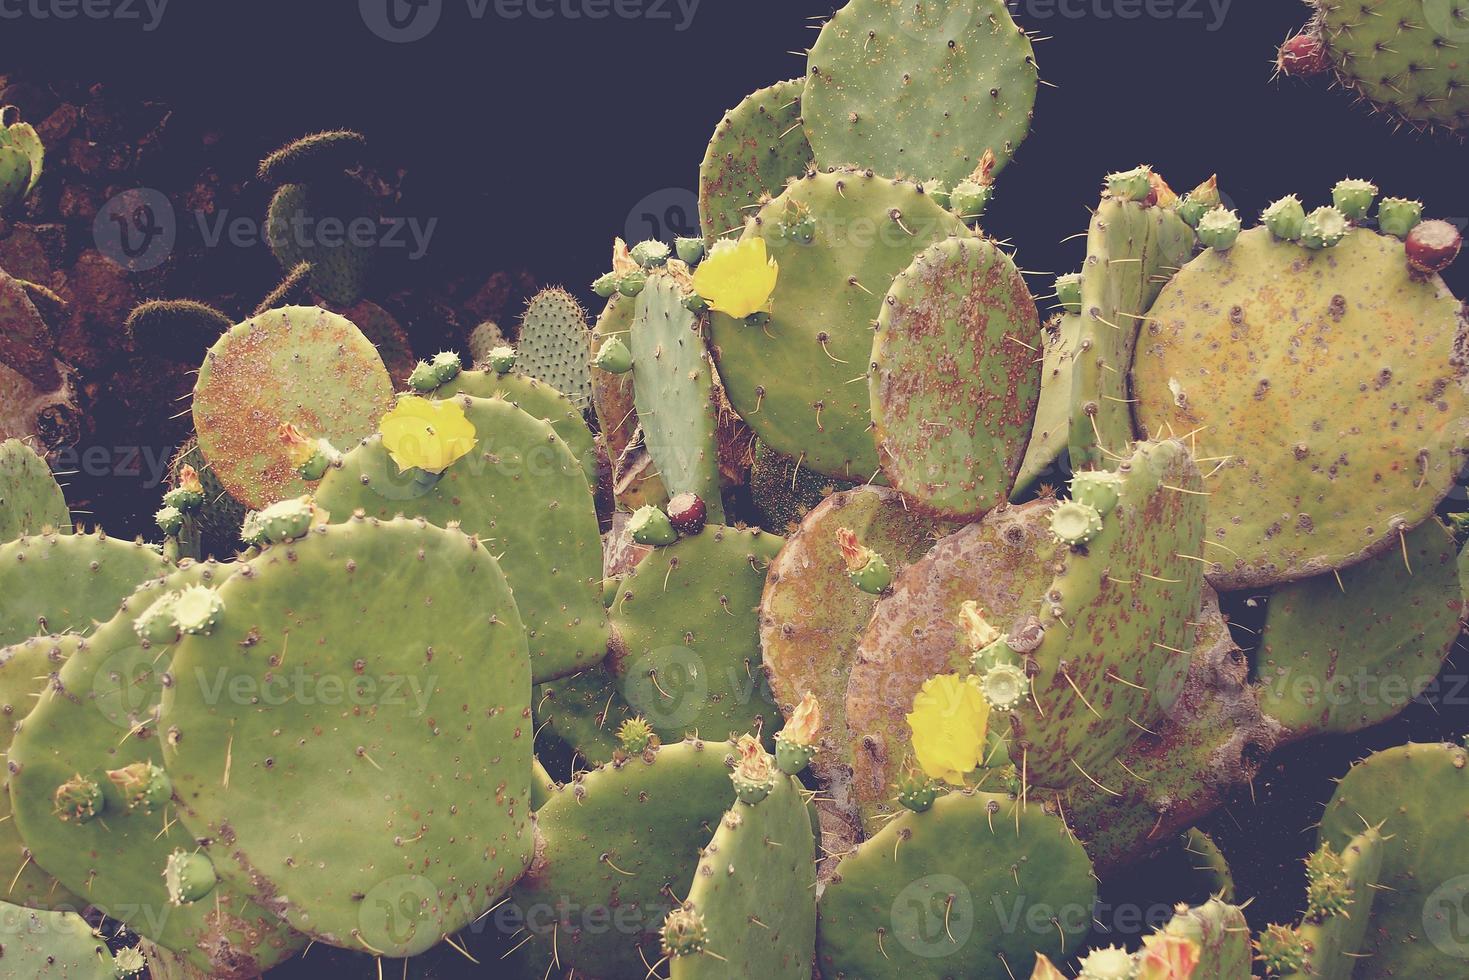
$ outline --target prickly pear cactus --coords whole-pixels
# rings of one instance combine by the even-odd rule
[[[1046,478],[1069,447],[1075,355],[1078,347],[1081,325],[1080,313],[1064,312],[1055,315],[1045,324],[1042,336],[1041,388],[1030,440],[1015,482],[1014,499],[1019,500],[1029,495],[1030,490]]]
[[[909,495],[920,509],[951,519],[974,519],[1008,498],[1030,434],[1039,391],[1040,365],[1035,361],[1041,332],[1035,303],[1012,259],[989,239],[954,238],[932,245],[898,276],[881,306],[872,350],[869,380],[871,412],[880,463],[890,485]]]
[[[376,204],[363,189],[350,179],[337,178],[280,186],[271,200],[267,216],[268,243],[282,270],[288,273],[304,263],[309,268],[309,286],[313,293],[334,306],[350,306],[358,302],[369,288],[373,266],[374,248],[347,235],[336,241],[318,231],[323,224],[335,221],[350,229],[355,221],[376,220]]]
[[[27,534],[39,534],[48,529],[58,530],[64,533],[71,531],[72,520],[64,495],[45,461],[26,444],[14,439],[0,441],[0,542],[10,541]]]
[[[853,381],[865,375],[872,350],[872,325],[892,281],[927,247],[951,236],[972,236],[967,227],[914,185],[849,169],[803,176],[759,212],[759,221],[747,228],[742,239],[761,238],[779,267],[769,322],[758,325],[717,312],[711,316],[711,341],[731,405],[770,448],[801,461],[802,466],[831,477],[866,481],[879,471],[867,393]]]
[[[1007,164],[1029,131],[1039,78],[1031,41],[1001,0],[943,0],[917,5],[901,0],[852,0],[827,22],[809,53],[807,86],[802,106],[806,130],[819,166],[870,167],[881,173],[957,184],[975,172],[986,149],[994,154],[997,170]]]
[[[1403,538],[1400,546],[1336,575],[1329,574],[1279,587],[1271,595],[1256,666],[1263,710],[1300,737],[1310,734],[1354,732],[1393,717],[1433,682],[1459,633],[1462,600],[1457,561],[1457,542],[1433,516]]]
[[[588,328],[586,312],[571,294],[560,288],[545,289],[532,298],[522,318],[519,337],[516,371],[544,382],[573,400],[576,405],[586,405],[592,395],[587,340]]]
[[[455,396],[451,403],[460,408],[477,435],[476,448],[435,477],[415,468],[401,470],[380,434],[369,438],[345,456],[341,466],[330,469],[318,488],[315,502],[337,522],[348,521],[358,510],[382,519],[401,514],[424,518],[441,526],[455,525],[480,538],[498,559],[514,589],[520,616],[528,627],[533,674],[538,682],[574,673],[600,661],[607,652],[606,612],[601,599],[601,544],[593,500],[580,465],[549,422],[536,419],[504,400]]]
[[[0,949],[6,976],[20,980],[117,980],[124,975],[103,937],[79,915],[71,911],[40,911],[0,902]]]
[[[0,645],[10,645],[32,636],[72,632],[86,634],[115,613],[120,603],[139,583],[162,574],[169,566],[158,551],[139,541],[125,542],[102,534],[64,534],[53,532],[20,538],[0,546],[0,593],[6,600],[0,607]]]
[[[812,165],[812,151],[802,123],[801,100],[805,87],[804,78],[780,83],[756,91],[723,116],[710,142],[700,170],[699,217],[705,240],[710,243],[725,236],[738,237],[745,224],[768,199],[781,193],[787,181],[804,173]]]
[[[542,843],[529,870],[511,893],[511,904],[519,911],[532,935],[526,949],[527,975],[541,976],[553,966],[611,980],[637,980],[647,975],[648,966],[660,959],[658,936],[665,917],[693,880],[703,847],[734,798],[728,770],[734,747],[728,743],[693,741],[662,745],[579,776],[557,790],[536,815]]]
[[[872,979],[969,977],[996,980],[1025,975],[1040,954],[1058,959],[1075,947],[1087,932],[1097,887],[1086,855],[1058,817],[1002,795],[965,791],[942,795],[926,813],[903,812],[842,860],[820,899],[817,955],[823,975]]]
[[[524,630],[510,590],[488,547],[462,533],[417,520],[356,518],[344,525],[319,526],[301,540],[273,545],[218,589],[219,619],[210,632],[184,636],[175,653],[163,702],[164,756],[185,825],[200,839],[220,843],[206,851],[221,879],[248,891],[292,925],[330,944],[398,958],[424,951],[481,916],[519,877],[531,858],[530,795],[531,760],[530,665]],[[331,834],[300,835],[296,830],[319,814],[323,791],[334,802],[335,828]],[[312,689],[261,711],[283,676]],[[227,694],[243,688],[259,693],[259,699]]]
[[[1164,289],[1145,323],[1134,366],[1137,424],[1149,432],[1186,436],[1209,475],[1209,579],[1219,589],[1252,588],[1305,578],[1350,565],[1397,545],[1400,532],[1422,523],[1450,488],[1461,467],[1469,420],[1463,363],[1464,325],[1458,302],[1439,279],[1411,273],[1400,240],[1357,227],[1335,248],[1312,251],[1258,228],[1244,233],[1228,251],[1209,250],[1189,263]]]
[[[367,338],[344,317],[313,307],[290,307],[262,314],[232,328],[210,349],[200,370],[194,394],[193,417],[200,450],[219,482],[242,504],[257,509],[304,494],[307,488],[277,433],[281,423],[292,423],[312,438],[324,438],[344,450],[373,431],[391,403],[392,383],[379,355]]]
[[[763,731],[768,744],[778,726],[778,711],[767,689],[762,668],[758,608],[769,564],[779,551],[784,539],[756,530],[740,530],[711,524],[698,534],[652,551],[621,581],[610,613],[616,634],[609,665],[623,699],[649,722],[664,742],[676,742],[692,731],[713,739],[749,731]]]
[[[362,134],[347,129],[314,133],[292,141],[269,155],[259,164],[258,175],[262,182],[274,185],[334,178],[359,165],[366,151],[367,141]]]
[[[1220,980],[1250,980],[1252,973],[1252,949],[1248,924],[1241,908],[1216,898],[1200,906],[1179,909],[1171,921],[1158,932],[1163,936],[1187,940],[1197,949],[1198,959],[1193,975],[1202,978],[1216,978]],[[1139,957],[1140,967],[1148,963],[1145,953]]]
[[[198,511],[190,515],[208,553],[223,556],[231,554],[238,545],[239,536],[247,511],[221,484],[199,451],[196,439],[191,438],[182,445],[169,465],[169,489],[178,487],[183,467],[187,465],[193,467],[204,494],[204,500]]]
[[[1268,975],[1304,980],[1311,977],[1326,980],[1351,980],[1364,953],[1384,859],[1391,843],[1370,826],[1351,840],[1339,854],[1329,843],[1321,846],[1307,861],[1308,907],[1304,920],[1298,927],[1272,927],[1257,945]]]

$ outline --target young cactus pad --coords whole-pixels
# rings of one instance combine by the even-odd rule
[[[337,447],[349,447],[373,431],[391,404],[392,383],[377,350],[355,326],[339,315],[312,307],[292,307],[267,312],[232,328],[210,349],[200,370],[194,394],[193,418],[201,452],[218,480],[239,502],[256,509],[309,492],[277,433],[281,423],[291,423],[314,438],[324,438]]]
[[[169,566],[158,552],[139,541],[122,541],[101,534],[67,534],[52,532],[0,544],[0,597],[0,645],[10,645],[32,636],[73,632],[86,634],[111,617],[125,597],[144,580],[163,574]]]
[[[37,911],[0,901],[0,949],[3,953],[5,975],[16,980],[119,980],[122,974],[104,938],[80,915],[72,911]]]
[[[1311,252],[1258,228],[1245,232],[1229,252],[1205,252],[1178,273],[1153,305],[1133,367],[1138,425],[1149,432],[1188,433],[1198,457],[1216,459],[1207,482],[1210,582],[1220,589],[1256,588],[1329,572],[1398,546],[1399,531],[1421,524],[1448,492],[1463,463],[1461,448],[1469,430],[1460,305],[1438,278],[1414,279],[1398,239],[1355,228],[1335,250]]]
[[[880,308],[869,377],[871,412],[880,463],[891,485],[911,496],[918,507],[942,517],[973,520],[1008,497],[1030,434],[1041,382],[1036,354],[1041,342],[1036,304],[1012,259],[989,239],[952,238],[929,247],[895,280]]]
[[[63,494],[45,461],[26,444],[14,439],[0,441],[0,542],[10,541],[28,534],[39,534],[48,529],[70,532],[72,526],[71,516]]]
[[[1335,886],[1346,907],[1307,918],[1296,930],[1306,953],[1306,960],[1299,971],[1280,973],[1291,980],[1353,980],[1358,962],[1363,958],[1372,919],[1372,909],[1379,891],[1383,865],[1392,843],[1375,829],[1368,827],[1352,839],[1339,855],[1340,870],[1330,873],[1339,883]]]
[[[165,764],[182,805],[179,816],[197,839],[220,842],[209,853],[222,880],[248,890],[293,926],[327,943],[392,957],[414,956],[480,917],[518,879],[531,858],[530,789],[532,750],[530,665],[524,629],[509,588],[488,547],[458,530],[438,528],[422,520],[356,518],[345,525],[324,526],[300,541],[271,547],[218,589],[225,610],[211,634],[185,637],[176,648],[162,710]],[[332,800],[333,833],[302,836],[298,830],[320,813],[323,799]],[[279,698],[282,676],[309,692]],[[258,692],[259,698],[228,695],[239,690]],[[256,700],[279,702],[262,711]]]
[[[341,227],[354,228],[354,222],[375,219],[376,205],[364,187],[349,179],[338,177],[304,184],[286,184],[278,188],[269,205],[267,216],[267,241],[283,272],[288,273],[305,265],[311,292],[336,307],[355,305],[369,288],[375,256],[375,246],[349,234],[338,239],[315,230],[339,221]]]
[[[747,220],[756,213],[765,200],[780,193],[789,179],[802,175],[812,164],[812,151],[802,126],[801,101],[805,86],[804,78],[775,84],[752,93],[723,117],[710,141],[700,170],[699,217],[704,237],[709,243],[726,236],[739,237]]]
[[[1005,166],[1028,133],[1040,77],[1030,39],[1001,0],[944,0],[916,5],[906,0],[852,0],[827,22],[809,53],[807,85],[801,110],[818,165],[872,168],[881,173],[910,175],[918,180],[939,180],[952,187],[973,174],[986,150],[993,152],[997,171]]]
[[[542,381],[571,398],[578,405],[585,405],[592,395],[587,344],[588,326],[586,312],[571,294],[560,288],[545,289],[531,299],[522,317],[516,365],[518,372]]]

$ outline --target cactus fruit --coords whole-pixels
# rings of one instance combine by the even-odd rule
[[[293,307],[265,313],[232,328],[210,349],[201,368],[194,393],[193,416],[200,449],[215,477],[233,497],[249,507],[260,508],[307,492],[306,483],[298,475],[287,448],[276,435],[281,424],[290,423],[337,446],[351,446],[375,429],[378,420],[391,405],[392,383],[377,351],[355,326],[341,316],[317,308]]]
[[[885,558],[875,551],[860,543],[854,532],[846,528],[837,528],[836,542],[845,565],[849,581],[862,592],[875,596],[882,595],[891,584],[893,573]]]
[[[716,311],[711,317],[711,339],[720,374],[733,407],[772,449],[803,461],[802,465],[826,476],[865,481],[879,470],[866,393],[848,382],[869,362],[872,348],[872,323],[892,282],[925,247],[951,236],[970,237],[969,230],[911,184],[843,169],[801,177],[759,212],[741,240],[762,239],[779,267],[769,322],[760,327]],[[812,216],[810,239],[782,233],[784,215],[800,212]],[[857,237],[850,233],[855,228],[869,229]]]
[[[634,361],[631,351],[621,339],[616,337],[606,340],[597,351],[591,362],[593,367],[613,375],[622,375],[632,371]]]
[[[189,905],[202,900],[213,891],[218,883],[218,878],[211,860],[205,854],[178,849],[169,856],[163,875],[171,904],[175,906]]]
[[[343,307],[355,305],[370,288],[376,249],[357,235],[329,235],[323,229],[334,224],[350,229],[364,221],[377,222],[376,203],[365,188],[352,179],[340,178],[280,185],[270,202],[266,222],[267,243],[285,274],[306,264],[310,291],[330,304]]]
[[[1261,221],[1270,231],[1274,237],[1283,241],[1299,241],[1305,232],[1306,213],[1302,204],[1297,196],[1289,195],[1274,202],[1262,213]]]
[[[5,975],[16,980],[123,980],[137,972],[127,965],[132,960],[121,953],[115,958],[103,937],[80,915],[72,911],[40,911],[0,902],[0,948],[3,952]]]
[[[1320,207],[1309,214],[1303,226],[1300,243],[1310,250],[1334,248],[1341,243],[1350,228],[1346,217],[1337,207]]]
[[[647,271],[665,265],[670,257],[671,251],[666,243],[654,240],[647,240],[634,245],[630,251],[631,258],[641,267]]]
[[[1035,301],[1011,258],[988,239],[954,238],[934,244],[897,277],[880,308],[869,373],[871,413],[881,466],[891,485],[910,496],[917,505],[941,517],[975,519],[1007,498],[1027,445],[1039,392],[1040,368],[1034,355],[1041,339]]]
[[[293,141],[270,154],[259,164],[258,177],[262,182],[276,186],[338,177],[344,172],[359,166],[366,151],[367,141],[360,133],[346,130],[338,130],[314,133]]]
[[[100,784],[89,776],[77,773],[58,786],[52,797],[56,819],[64,823],[85,824],[97,818],[105,808],[105,799]]]
[[[0,107],[0,217],[12,210],[34,189],[42,176],[44,160],[44,145],[34,126],[19,120],[19,112],[12,106]]]
[[[1403,537],[1401,546],[1340,572],[1277,587],[1270,600],[1256,665],[1263,710],[1289,729],[1296,739],[1310,734],[1355,732],[1393,717],[1434,680],[1459,633],[1462,610],[1456,541],[1437,519],[1432,517]]]
[[[520,875],[530,860],[530,665],[526,635],[508,586],[488,548],[459,531],[404,518],[383,522],[358,516],[345,525],[328,525],[299,542],[270,548],[218,588],[225,609],[210,636],[185,636],[175,649],[162,706],[164,764],[182,801],[179,816],[197,839],[221,842],[208,853],[223,881],[256,895],[290,924],[332,944],[400,958],[422,951],[481,916]],[[280,674],[337,679],[266,712],[250,697],[219,697],[217,692],[247,688],[268,699]],[[298,825],[320,806],[320,780],[332,787],[338,831],[304,838],[283,829]],[[454,780],[421,761],[445,751],[456,759]],[[451,704],[477,705],[473,716],[450,724]],[[363,635],[380,638],[368,651],[359,643]]]
[[[700,171],[699,196],[699,218],[703,240],[688,239],[678,258],[692,266],[703,257],[703,245],[728,236],[738,236],[748,219],[769,199],[782,191],[787,181],[804,173],[812,165],[812,152],[801,122],[801,100],[805,86],[803,78],[757,90],[724,116],[710,141]],[[697,240],[700,248],[689,251]]]
[[[1360,223],[1368,214],[1379,192],[1379,188],[1370,181],[1349,178],[1338,182],[1333,189],[1332,195],[1335,208],[1343,214],[1347,220],[1353,223]]]
[[[1274,239],[1265,228],[1247,231],[1230,252],[1202,254],[1174,277],[1152,308],[1133,370],[1138,426],[1151,432],[1190,433],[1199,456],[1214,459],[1208,482],[1209,578],[1218,589],[1251,588],[1304,578],[1349,565],[1396,545],[1400,530],[1422,523],[1448,491],[1462,465],[1461,448],[1469,423],[1463,368],[1457,356],[1464,328],[1457,302],[1438,279],[1414,280],[1397,240],[1358,227],[1327,257]]]
[[[667,514],[660,508],[648,504],[635,511],[629,522],[628,529],[633,541],[638,544],[656,547],[670,545],[678,541],[678,534]]]
[[[740,802],[752,807],[764,801],[780,784],[784,775],[776,766],[774,760],[754,736],[746,734],[740,737],[736,745],[736,763],[731,775],[736,798]]]
[[[1406,236],[1405,249],[1410,266],[1416,271],[1429,276],[1443,271],[1457,259],[1462,247],[1462,235],[1454,225],[1441,220],[1418,223]]]
[[[1109,174],[1105,179],[1104,184],[1107,194],[1111,197],[1125,201],[1138,202],[1144,201],[1152,192],[1152,170],[1146,164],[1131,170]]]
[[[1084,849],[1068,835],[1062,819],[1002,795],[965,791],[941,796],[926,813],[901,813],[840,862],[819,901],[818,961],[823,974],[881,980],[888,978],[1007,977],[1007,969],[1023,976],[1038,955],[1059,958],[1076,946],[1086,933],[1097,888]]]
[[[72,526],[71,516],[63,493],[46,462],[24,443],[15,439],[0,441],[0,544],[26,535],[40,534],[48,529],[68,533]]]
[[[1242,226],[1237,214],[1221,207],[1207,213],[1199,222],[1196,230],[1199,242],[1206,247],[1221,251],[1230,249],[1238,239]]]
[[[995,155],[996,173],[1008,163],[1029,131],[1039,77],[1030,39],[1001,0],[948,0],[916,7],[900,0],[852,0],[828,20],[810,51],[802,117],[817,162],[822,167],[849,166],[955,184],[973,172],[986,149]]]
[[[140,542],[126,542],[97,534],[63,534],[51,532],[0,544],[0,594],[6,598],[0,606],[0,645],[11,645],[32,636],[74,632],[85,635],[116,612],[119,604],[139,583],[163,573],[168,565],[157,551]]]
[[[562,288],[545,289],[531,299],[521,319],[516,367],[522,374],[540,381],[567,396],[578,406],[585,405],[591,396],[586,313],[577,300]]]
[[[1385,197],[1380,202],[1378,208],[1378,227],[1382,233],[1405,239],[1423,219],[1424,206],[1421,202],[1398,198]]]
[[[172,785],[165,771],[150,762],[138,762],[107,772],[108,779],[120,796],[125,810],[149,814],[159,811],[172,797]]]
[[[667,512],[671,525],[682,536],[696,535],[702,531],[706,525],[708,517],[707,507],[702,499],[696,494],[686,492],[675,495],[670,501]]]
[[[1102,516],[1097,509],[1083,502],[1072,500],[1059,504],[1051,514],[1051,532],[1055,539],[1060,543],[1074,548],[1084,546],[1102,532],[1104,526]]]

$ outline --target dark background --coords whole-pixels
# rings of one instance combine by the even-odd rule
[[[445,0],[441,23],[429,37],[410,44],[387,44],[366,28],[355,0],[172,1],[158,30],[146,33],[137,22],[0,20],[0,69],[33,81],[102,84],[115,99],[165,102],[185,125],[212,132],[210,154],[248,162],[303,132],[348,126],[368,135],[377,169],[402,172],[400,215],[440,221],[428,256],[411,271],[420,283],[522,269],[540,283],[564,283],[596,309],[587,284],[607,267],[611,238],[691,232],[698,166],[719,115],[753,89],[804,72],[803,49],[832,0],[703,0],[686,32],[667,19],[603,19],[470,17],[464,0]],[[1061,16],[1052,0],[1017,3],[1017,20],[1046,40],[1036,48],[1044,80],[1032,134],[1001,179],[985,230],[1013,242],[1022,267],[1054,273],[1078,266],[1083,243],[1061,241],[1083,230],[1103,173],[1147,161],[1183,192],[1212,173],[1247,222],[1279,195],[1298,192],[1309,207],[1328,201],[1331,185],[1343,176],[1372,178],[1390,195],[1422,198],[1430,215],[1463,222],[1469,211],[1469,149],[1452,140],[1399,131],[1324,84],[1272,80],[1274,48],[1309,12],[1298,4],[1235,0],[1220,24],[1206,3],[1153,3],[1154,16],[1122,17],[1129,0],[1074,0],[1082,16]],[[1310,742],[1279,753],[1249,794],[1242,794],[1208,825],[1228,852],[1255,925],[1292,918],[1302,901],[1299,861],[1333,780],[1366,751],[1412,739],[1437,740],[1469,730],[1469,713],[1452,664],[1444,675],[1455,704],[1417,704],[1398,720],[1359,737]],[[375,976],[371,965],[319,948],[286,975]],[[451,951],[433,954],[414,975],[496,976],[493,952],[479,949],[486,966],[476,968]],[[1108,896],[1152,902],[1173,900],[1160,870],[1144,869]],[[230,260],[259,280],[256,296],[271,286],[269,255],[240,255]],[[146,531],[144,510],[117,515],[118,534]],[[1469,292],[1469,260],[1447,276],[1458,294]],[[1257,616],[1236,603],[1242,628]]]

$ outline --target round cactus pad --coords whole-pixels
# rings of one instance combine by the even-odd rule
[[[1029,131],[1039,80],[1030,39],[1012,18],[1004,0],[937,0],[916,4],[909,0],[852,0],[826,23],[808,57],[808,79],[802,108],[807,132],[819,166],[870,167],[882,173],[957,184],[976,171],[986,150],[994,154],[997,170],[1007,164]]]
[[[866,480],[878,473],[878,458],[872,434],[868,394],[862,384],[872,351],[872,329],[883,298],[895,279],[928,246],[952,236],[972,236],[968,228],[914,185],[852,171],[812,174],[798,180],[760,212],[759,221],[745,230],[745,237],[761,237],[780,268],[768,324],[757,325],[719,313],[711,315],[712,340],[720,374],[733,407],[762,440],[809,469],[836,478]]]
[[[164,573],[170,567],[158,551],[138,541],[124,541],[97,534],[52,533],[23,537],[0,546],[0,639],[0,645],[10,645],[32,636],[73,632],[86,634],[116,614],[119,604],[139,583]]]
[[[200,370],[194,394],[193,417],[201,451],[223,486],[245,505],[256,509],[306,493],[308,487],[297,475],[286,448],[277,435],[281,423],[292,423],[311,438],[325,438],[343,450],[372,432],[391,404],[392,383],[379,355],[369,340],[344,317],[313,307],[292,307],[267,312],[234,327],[211,348]]]
[[[975,519],[1008,497],[1031,432],[1040,386],[1040,326],[1035,303],[1012,259],[988,239],[952,238],[929,247],[897,278],[882,305],[872,352],[869,386],[879,459],[890,484],[912,497],[920,507],[945,518]]]
[[[812,165],[812,151],[801,122],[801,100],[805,87],[804,78],[775,84],[752,93],[723,117],[710,141],[700,170],[699,221],[708,242],[727,236],[738,237],[747,222],[768,199],[781,193],[787,181],[802,174]]]
[[[530,668],[523,626],[504,578],[488,548],[458,530],[444,530],[421,520],[354,519],[346,525],[319,525],[304,540],[272,546],[217,590],[224,609],[210,634],[186,636],[177,647],[163,704],[164,752],[185,825],[199,838],[216,842],[209,852],[222,879],[250,891],[291,925],[330,944],[395,958],[419,954],[480,917],[522,873],[531,858],[530,789],[533,733],[530,716]],[[319,818],[327,806],[336,826],[330,834],[302,835],[300,828]]]
[[[1254,588],[1304,578],[1350,565],[1398,544],[1399,532],[1422,523],[1447,494],[1461,468],[1469,423],[1460,304],[1438,278],[1414,279],[1400,241],[1365,229],[1352,230],[1336,248],[1314,252],[1273,238],[1267,228],[1245,232],[1232,249],[1203,253],[1177,274],[1155,302],[1139,342],[1134,369],[1137,421],[1144,430],[1188,437],[1207,472],[1209,581],[1220,589]]]
[[[64,495],[45,461],[24,443],[13,439],[0,442],[0,542],[9,541],[26,534],[39,534],[49,528],[66,532],[71,530],[72,520]]]

